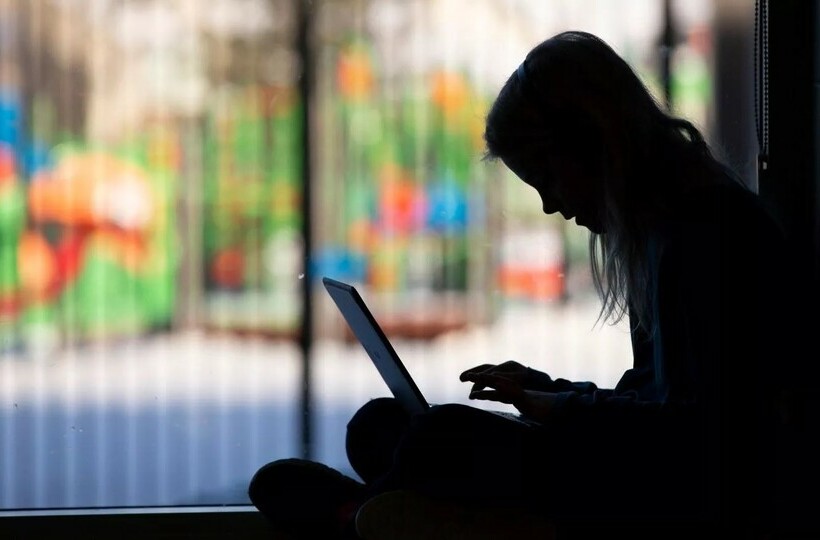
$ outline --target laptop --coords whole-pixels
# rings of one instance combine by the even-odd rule
[[[428,410],[431,406],[421,392],[402,362],[388,339],[354,286],[328,277],[323,277],[322,281],[324,286],[346,321],[354,335],[365,350],[392,394],[405,409],[412,414],[422,413]],[[503,417],[530,425],[539,424],[517,414],[504,411],[486,411]]]

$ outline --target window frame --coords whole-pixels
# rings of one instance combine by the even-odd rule
[[[220,539],[236,537],[246,539],[264,538],[269,539],[273,537],[274,531],[263,515],[250,505],[230,506],[176,507],[156,507],[54,510],[10,511],[0,512],[0,538],[64,538],[68,537],[109,538],[114,532],[119,540],[175,538]]]

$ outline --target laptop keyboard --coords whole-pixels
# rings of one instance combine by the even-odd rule
[[[517,421],[527,425],[540,425],[539,423],[533,420],[526,418],[522,416],[518,413],[509,412],[505,411],[487,411],[512,420]]]

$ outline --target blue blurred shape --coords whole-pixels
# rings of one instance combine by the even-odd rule
[[[355,252],[342,246],[330,246],[320,250],[313,257],[311,262],[312,276],[314,280],[320,280],[324,275],[341,281],[356,282],[364,282],[367,275],[367,257],[363,254]]]
[[[436,232],[457,233],[463,232],[467,229],[469,216],[467,199],[463,190],[453,181],[446,180],[432,183],[428,188],[428,210],[426,222],[428,228]]]
[[[47,144],[39,140],[32,140],[25,150],[24,157],[24,164],[25,170],[30,178],[42,169],[49,169],[53,167],[54,162],[50,148]]]
[[[22,105],[18,93],[7,87],[4,87],[0,89],[0,143],[4,143],[9,145],[18,150],[22,141],[22,128],[23,118]]]

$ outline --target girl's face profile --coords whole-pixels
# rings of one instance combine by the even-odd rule
[[[600,187],[600,174],[595,174],[588,164],[579,163],[576,157],[560,152],[557,147],[546,148],[537,144],[532,144],[513,155],[502,159],[507,167],[523,181],[537,191],[542,201],[542,209],[545,214],[559,213],[567,220],[575,219],[577,224],[586,227],[596,233],[602,232],[602,224],[599,216],[602,198]]]

